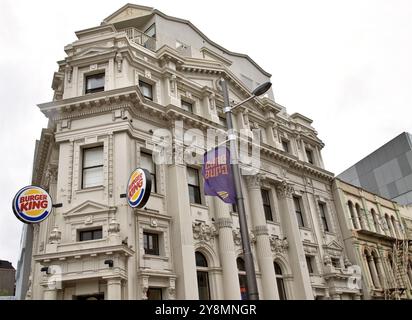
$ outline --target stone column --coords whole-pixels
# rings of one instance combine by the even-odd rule
[[[167,210],[173,219],[171,226],[172,249],[174,257],[174,265],[177,276],[176,283],[176,287],[177,299],[187,299],[198,300],[198,293],[196,267],[193,239],[192,220],[190,203],[188,191],[186,167],[180,164],[173,164],[168,166],[168,177],[167,181],[168,185],[167,206]]]
[[[261,298],[269,300],[279,299],[276,279],[273,262],[273,257],[270,245],[269,234],[263,207],[263,204],[261,192],[261,175],[252,175],[250,176],[246,176],[249,198],[250,208],[250,213],[253,225],[253,229],[256,239],[256,254],[262,279],[262,291]]]
[[[122,292],[121,279],[119,278],[111,278],[107,279],[107,300],[121,300],[121,290]]]
[[[295,299],[308,300],[314,300],[310,279],[309,272],[306,263],[306,259],[300,235],[300,231],[296,217],[292,195],[294,190],[292,185],[284,180],[282,183],[277,186],[277,192],[279,200],[279,207],[281,215],[282,226],[285,235],[287,235],[289,246],[289,253],[290,265],[293,273],[296,296]]]
[[[235,247],[233,242],[232,227],[233,222],[230,215],[228,205],[217,197],[214,197],[213,201],[215,210],[216,223],[218,230],[218,239],[220,258],[223,274],[223,282],[224,300],[240,300],[240,289],[236,259]]]
[[[373,256],[367,256],[367,259],[370,271],[371,271],[371,275],[373,280],[374,287],[376,288],[380,288],[381,286],[377,273],[376,267],[374,261]]]

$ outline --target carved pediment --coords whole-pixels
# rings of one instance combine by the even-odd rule
[[[324,248],[330,250],[337,251],[341,252],[343,249],[343,248],[336,240],[332,240],[329,244],[325,245],[324,244]]]
[[[64,214],[64,216],[68,216],[87,215],[99,213],[104,213],[115,212],[117,208],[108,206],[92,201],[89,200],[73,208]]]
[[[77,58],[81,58],[98,55],[113,52],[115,48],[111,47],[98,47],[94,46],[94,47],[85,48],[80,50],[76,52],[76,56]]]
[[[111,24],[116,23],[122,21],[139,18],[142,17],[152,14],[153,8],[131,4],[127,4],[121,8],[111,15],[105,19],[104,18],[104,22]]]

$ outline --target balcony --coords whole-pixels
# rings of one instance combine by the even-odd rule
[[[128,39],[133,43],[144,47],[154,52],[156,51],[156,39],[147,35],[143,32],[135,28],[131,27],[119,31],[124,32],[125,32]]]

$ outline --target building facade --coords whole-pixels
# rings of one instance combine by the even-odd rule
[[[269,80],[271,76],[246,55],[231,52],[213,42],[188,21],[168,16],[155,9],[128,4],[105,19],[100,26],[76,32],[78,39],[65,47],[66,54],[53,78],[54,101],[38,105],[50,121],[43,131],[36,150],[32,183],[46,188],[56,203],[61,204],[46,221],[34,226],[31,270],[26,299],[242,299],[245,293],[245,273],[237,210],[217,198],[204,196],[200,163],[186,161],[201,156],[207,148],[200,142],[210,128],[225,133],[225,118],[219,81],[223,78],[228,83],[230,100],[236,103],[249,97],[253,88]],[[333,174],[324,169],[321,152],[323,145],[309,118],[297,113],[289,115],[284,107],[274,101],[273,92],[269,91],[266,96],[251,101],[235,111],[235,130],[258,129],[262,137],[259,151],[260,163],[257,173],[250,174],[251,165],[242,164],[242,184],[260,299],[361,299],[361,290],[354,284],[360,275],[348,259],[339,225],[331,186]],[[145,209],[131,209],[123,197],[131,170],[141,165],[152,174],[153,190]],[[155,162],[162,155],[157,148],[161,132],[163,141],[171,135],[170,163]]]
[[[405,132],[399,135],[357,163],[340,174],[338,178],[349,183],[397,202],[402,205],[412,204],[412,134]]]
[[[396,203],[339,180],[335,179],[333,186],[333,190],[337,207],[337,212],[349,259],[362,268],[362,291],[365,299],[412,299],[412,253],[411,212],[410,208],[400,206]]]

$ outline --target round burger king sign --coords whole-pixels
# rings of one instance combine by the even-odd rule
[[[129,206],[133,208],[140,208],[144,207],[148,200],[150,196],[151,190],[151,176],[149,172],[145,169],[137,168],[132,173],[129,179],[127,189],[127,198]]]
[[[30,224],[34,223],[38,223],[44,220],[48,217],[52,210],[52,200],[49,194],[43,189],[39,187],[35,186],[26,186],[17,192],[17,193],[13,200],[13,206],[12,204],[13,211],[17,218],[23,222]]]

